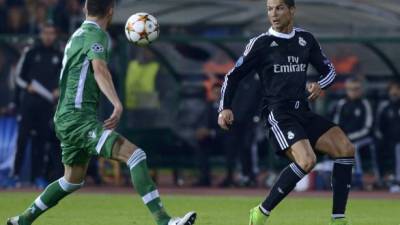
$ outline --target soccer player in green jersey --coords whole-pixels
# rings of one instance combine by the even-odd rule
[[[132,181],[137,191],[152,214],[158,225],[193,225],[196,218],[196,212],[190,212],[181,218],[171,218],[165,210],[155,185],[148,174],[145,152],[120,135],[113,131],[117,126],[123,110],[122,105],[116,93],[107,64],[108,56],[107,52],[108,40],[105,31],[113,16],[114,0],[86,0],[85,6],[86,20],[81,26],[71,37],[66,46],[63,61],[63,66],[60,76],[60,98],[54,119],[55,123],[56,133],[61,142],[62,152],[62,158],[65,168],[64,177],[50,184],[22,214],[8,219],[7,225],[30,225],[43,213],[55,205],[62,199],[83,186],[89,160],[92,155],[96,155],[117,160],[126,163],[130,169]],[[102,123],[97,120],[97,109],[99,101],[100,91],[107,97],[114,107],[112,115]]]

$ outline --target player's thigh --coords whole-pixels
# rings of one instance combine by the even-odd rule
[[[313,148],[316,148],[317,141],[329,130],[337,125],[332,122],[329,120],[313,112],[310,111],[303,114],[303,117],[306,118],[306,122],[304,125],[307,135],[309,138],[310,143]]]
[[[315,146],[316,150],[320,152],[328,155],[333,158],[342,157],[353,157],[355,152],[355,148],[343,131],[338,126],[334,126],[327,131],[323,134],[321,136],[317,141]]]
[[[76,184],[82,183],[84,181],[87,171],[88,167],[88,163],[85,164],[69,165],[64,164],[64,177],[69,183]]]
[[[91,157],[91,155],[87,152],[80,146],[73,145],[62,141],[60,139],[61,143],[62,162],[65,166],[68,166],[68,172],[70,169],[70,167],[76,166],[83,167],[88,164]]]
[[[112,159],[114,159],[123,162],[127,162],[129,159],[138,148],[137,146],[125,138],[121,136],[119,136],[117,140],[114,143],[112,150]]]
[[[279,155],[284,155],[287,150],[294,144],[299,141],[304,139],[308,139],[307,135],[301,124],[298,121],[295,115],[292,114],[285,111],[271,111],[268,116],[268,121],[266,125],[268,129],[267,131],[267,135],[270,142],[275,151]]]
[[[316,156],[310,143],[308,139],[302,139],[293,144],[286,152],[286,156],[290,159],[298,164],[304,171],[309,172],[315,166],[316,162]]]
[[[80,150],[80,154],[85,154],[91,156],[98,156],[109,159],[112,158],[112,153],[114,144],[119,140],[120,136],[116,131],[110,130],[104,128],[102,123],[93,118],[84,117],[80,116],[75,120],[80,122],[78,123],[74,122],[65,127],[64,132],[58,131],[58,135],[63,142]]]

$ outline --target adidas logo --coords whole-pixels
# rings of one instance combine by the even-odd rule
[[[274,40],[270,45],[270,47],[277,47],[278,45]]]

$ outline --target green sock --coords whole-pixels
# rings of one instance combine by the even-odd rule
[[[163,206],[158,192],[154,183],[149,175],[146,160],[146,155],[144,151],[140,149],[137,149],[130,158],[127,162],[127,164],[130,168],[132,181],[137,191],[152,214],[154,218],[158,225],[166,225],[171,218],[166,212]]]
[[[26,209],[22,215],[23,219],[24,219],[31,223],[36,219],[43,213],[49,209],[55,206],[61,199],[83,186],[83,183],[79,184],[72,184],[67,182],[64,177],[59,179],[59,180],[55,181],[47,186],[45,190],[37,198],[31,205],[28,209]]]

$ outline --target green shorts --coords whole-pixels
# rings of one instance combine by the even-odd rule
[[[82,165],[87,164],[93,155],[100,156],[106,158],[111,158],[113,146],[120,136],[119,134],[113,131],[104,129],[102,123],[92,117],[70,115],[67,119],[61,119],[57,118],[55,121],[55,126],[56,134],[61,143],[62,155],[62,162],[67,165]]]

